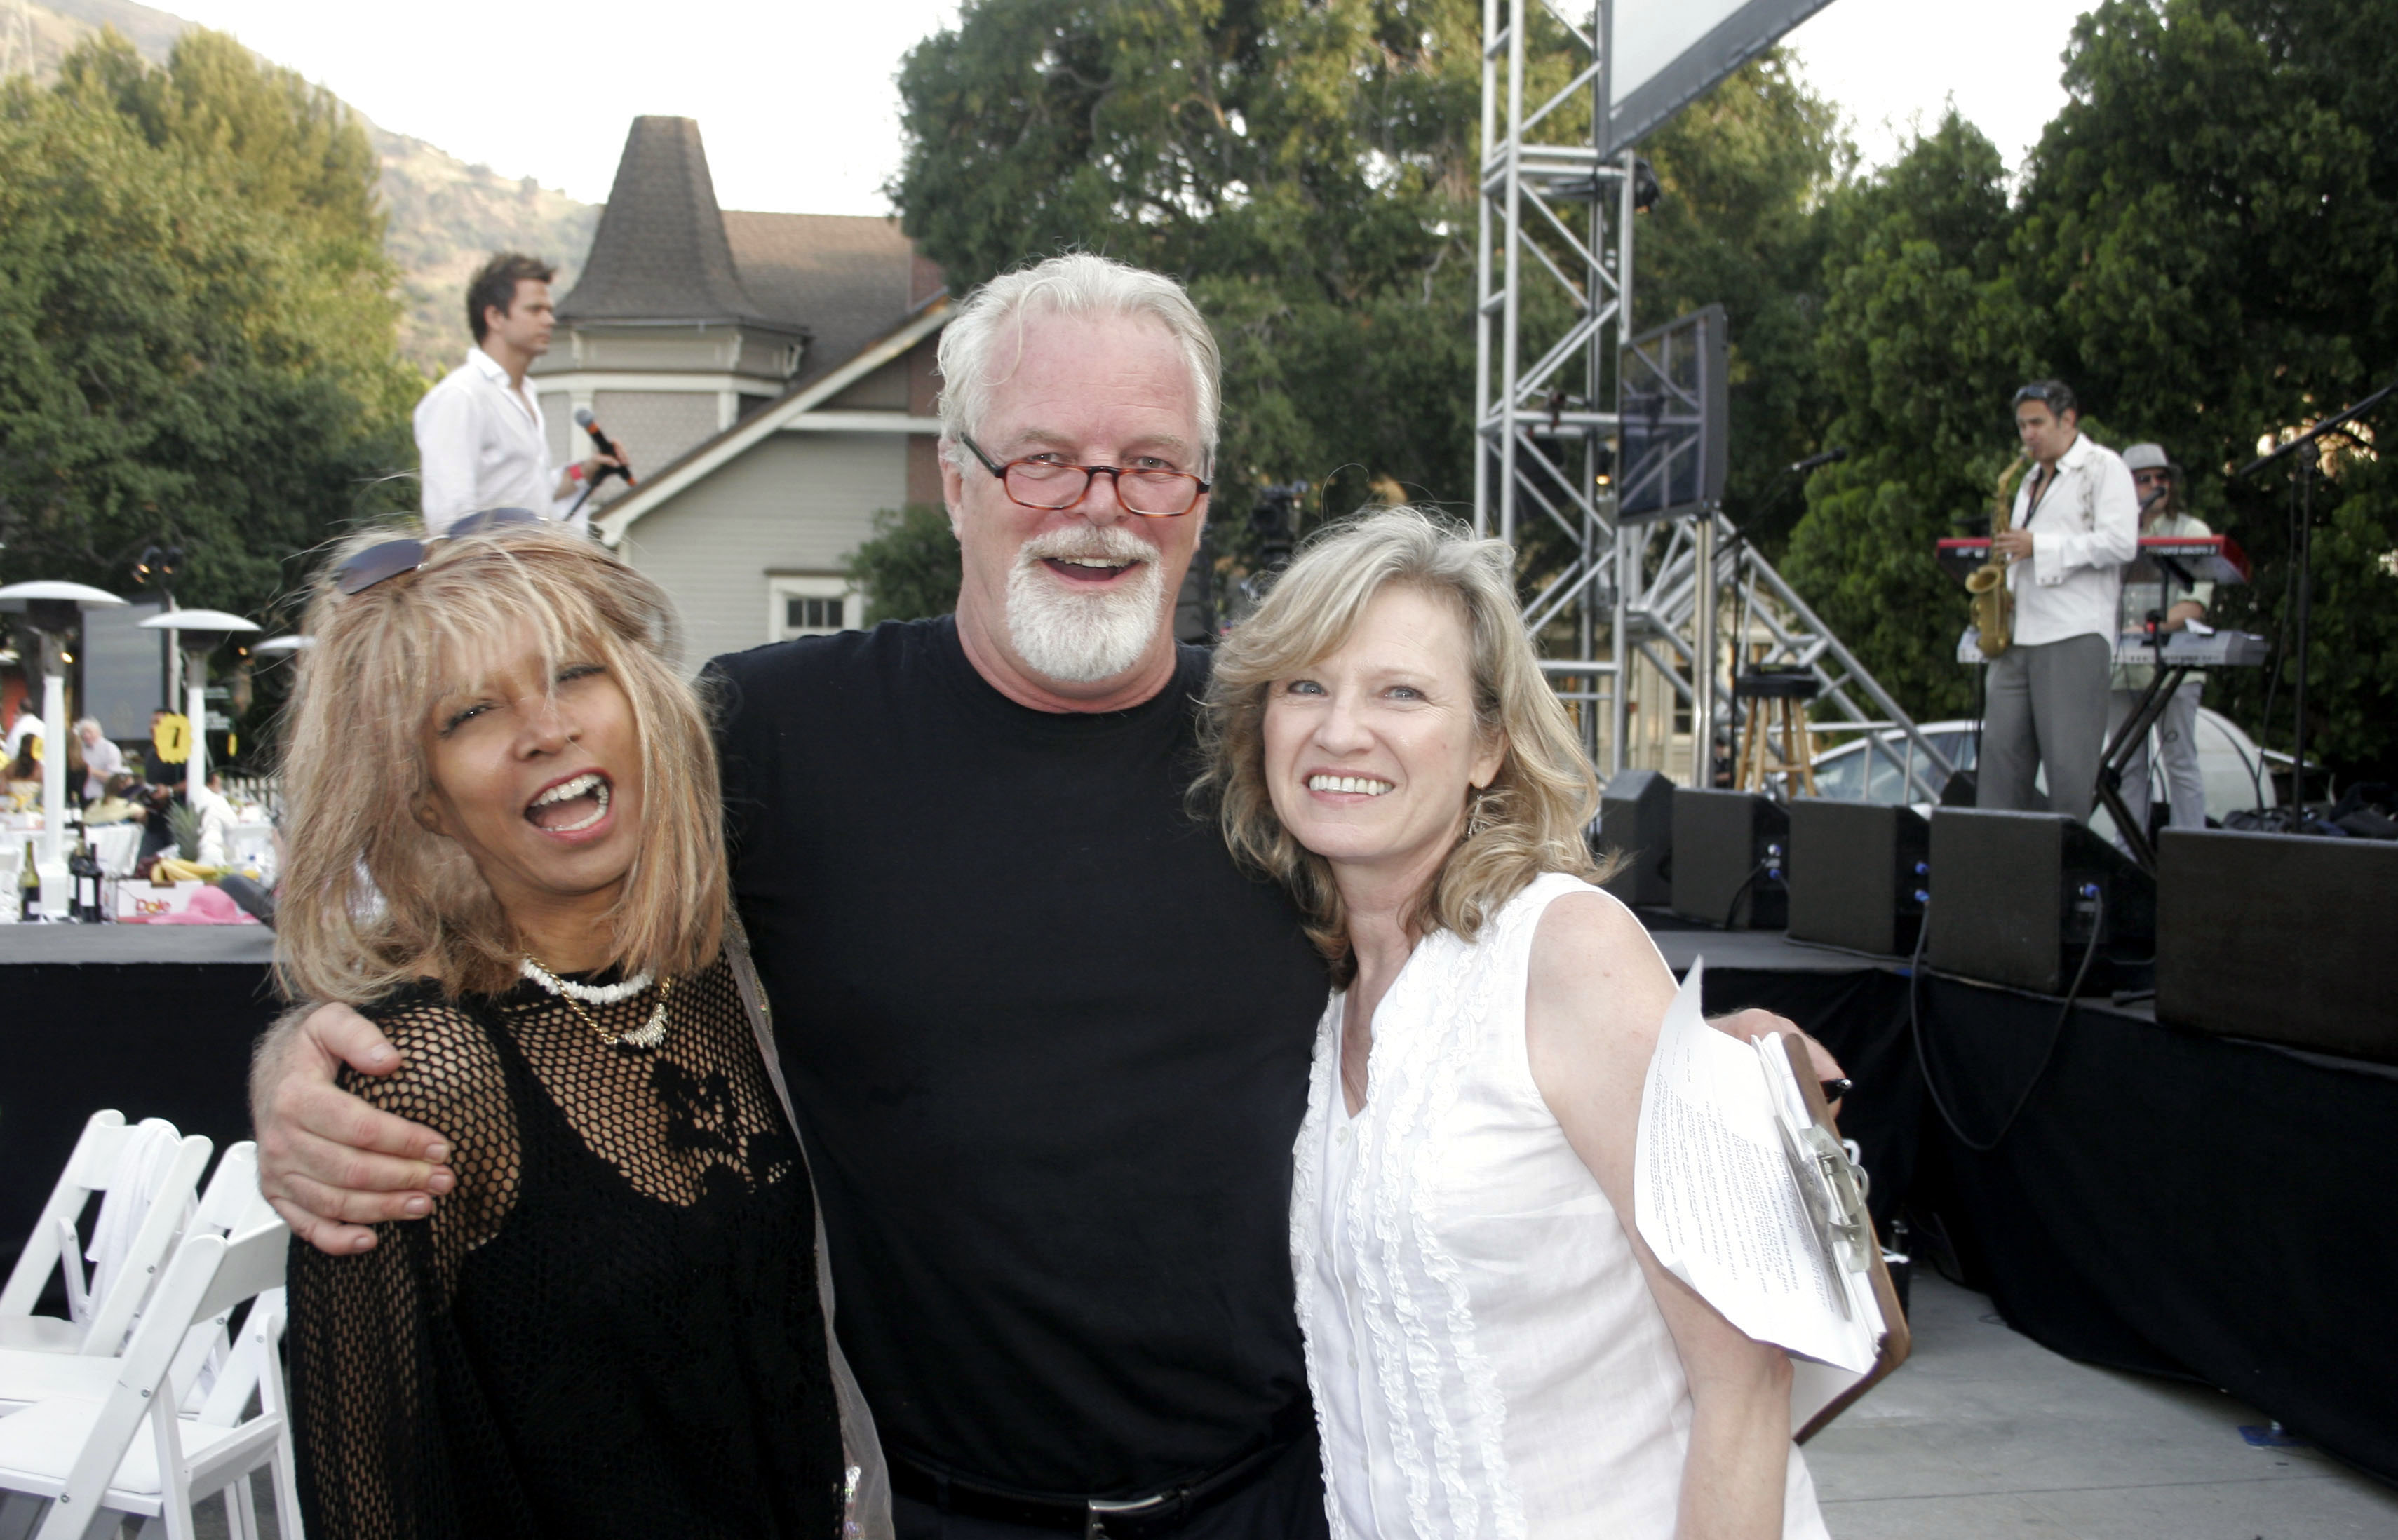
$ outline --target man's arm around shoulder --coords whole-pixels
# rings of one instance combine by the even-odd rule
[[[387,1076],[400,1068],[401,1056],[375,1025],[345,1005],[294,1008],[262,1037],[254,1055],[250,1082],[252,1120],[259,1149],[261,1190],[298,1236],[329,1255],[360,1252],[375,1245],[373,1224],[427,1216],[436,1198],[455,1186],[448,1142],[432,1129],[376,1109],[339,1088],[335,1079],[343,1064],[364,1075]]]

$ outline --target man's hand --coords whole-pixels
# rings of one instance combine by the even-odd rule
[[[1762,1009],[1752,1008],[1708,1020],[1710,1025],[1742,1041],[1753,1041],[1769,1034],[1796,1037],[1803,1043],[1817,1079],[1825,1082],[1846,1079],[1845,1072],[1826,1048],[1790,1021]],[[1840,1103],[1836,1098],[1830,1105],[1836,1116]]]
[[[334,1078],[344,1062],[365,1075],[388,1075],[400,1067],[400,1054],[370,1023],[344,1005],[326,1005],[301,1020],[281,1022],[262,1040],[251,1069],[251,1111],[259,1148],[261,1190],[297,1235],[327,1254],[351,1254],[372,1248],[376,1239],[369,1225],[429,1215],[435,1199],[454,1187],[448,1143],[433,1130],[373,1108],[335,1087]]]
[[[2013,561],[2028,559],[2034,554],[2034,539],[2030,531],[2019,529],[2011,529],[1992,536],[1992,549],[1995,554],[2001,555]]]

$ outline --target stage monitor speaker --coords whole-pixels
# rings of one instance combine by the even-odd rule
[[[2398,1063],[2398,957],[2389,916],[2398,887],[2398,843],[2287,835],[2169,829],[2161,837],[2158,854],[2157,1014],[2158,1020],[2216,1035],[2258,1039],[2339,1055]]]
[[[1909,807],[1800,797],[1789,805],[1788,935],[1794,940],[1819,943],[1878,955],[1905,956],[1913,950],[1923,913],[1929,857],[1929,829],[1925,820]]]
[[[1939,808],[1930,821],[1930,863],[1933,879],[1925,958],[1933,968],[1964,977],[2048,995],[2062,995],[2070,985],[2086,952],[2093,957],[2082,993],[2114,988],[2127,976],[2124,964],[2145,969],[2153,951],[2156,884],[2126,856],[2067,814]]]
[[[1673,796],[1672,909],[1680,916],[1728,929],[1781,929],[1786,921],[1785,877],[1789,824],[1787,812],[1769,798],[1752,793],[1677,787]]]
[[[1610,850],[1624,854],[1627,864],[1603,886],[1626,905],[1663,908],[1672,904],[1671,860],[1673,827],[1674,783],[1654,770],[1626,770],[1608,781],[1602,798],[1598,841],[1602,857]]]

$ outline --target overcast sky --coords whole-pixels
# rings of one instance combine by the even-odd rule
[[[572,7],[515,0],[417,0],[405,10],[314,0],[164,0],[178,16],[234,33],[255,50],[327,86],[385,128],[411,135],[513,178],[530,175],[583,201],[604,200],[630,117],[645,114],[692,116],[701,123],[721,202],[730,208],[855,214],[888,212],[881,188],[897,167],[896,73],[904,51],[930,31],[955,20],[955,0],[872,0],[869,4],[583,1]],[[1812,82],[1846,109],[1868,162],[1886,162],[1913,124],[1933,125],[1950,97],[2014,165],[2062,101],[2058,63],[2073,20],[2089,0],[1837,0],[1791,34]]]

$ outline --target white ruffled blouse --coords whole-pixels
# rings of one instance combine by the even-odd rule
[[[1524,1004],[1532,936],[1549,902],[1590,886],[1556,873],[1538,879],[1502,908],[1474,944],[1439,931],[1420,944],[1377,1009],[1366,1107],[1350,1118],[1339,1086],[1342,994],[1334,993],[1320,1027],[1306,1118],[1298,1138],[1290,1236],[1308,1370],[1323,1438],[1333,1540],[1666,1539],[1673,1532],[1692,1407],[1678,1354],[1613,1208],[1548,1109],[1529,1073]],[[1792,1446],[1785,1493],[1785,1540],[1825,1535],[1805,1463]]]

